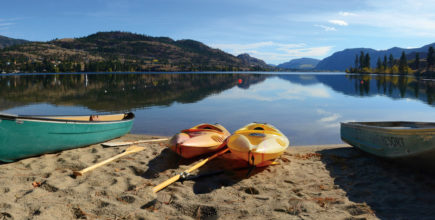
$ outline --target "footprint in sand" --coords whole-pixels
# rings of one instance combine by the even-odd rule
[[[6,212],[1,212],[0,215],[0,219],[5,219],[6,220],[10,219],[14,219],[11,214],[10,214]]]
[[[248,194],[253,195],[257,195],[261,193],[256,189],[257,188],[252,187],[243,187],[241,190]]]

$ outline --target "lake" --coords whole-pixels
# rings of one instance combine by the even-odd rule
[[[108,74],[45,74],[23,75],[0,75],[0,111],[13,114],[54,115],[109,113],[132,111],[136,114],[136,119],[131,133],[140,133],[171,136],[181,130],[202,123],[220,123],[232,132],[251,122],[266,122],[276,126],[289,138],[292,145],[333,144],[340,143],[340,122],[357,121],[428,121],[435,122],[435,79],[400,76],[365,75],[347,75],[343,73],[264,73],[260,74],[250,73],[180,73],[134,74],[128,73]]]

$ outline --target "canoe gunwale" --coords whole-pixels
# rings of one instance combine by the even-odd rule
[[[31,121],[50,122],[67,123],[71,122],[75,123],[94,124],[114,123],[125,122],[134,120],[135,116],[133,112],[128,112],[126,113],[122,113],[120,114],[124,114],[124,118],[120,120],[95,121],[72,120],[70,119],[63,119],[53,118],[56,117],[67,117],[69,116],[74,117],[87,116],[89,117],[93,115],[36,115],[32,116],[24,115],[16,115],[0,113],[0,120],[4,119],[7,120],[22,120]],[[117,115],[119,114],[101,114],[97,116],[104,116]]]
[[[348,127],[364,129],[382,132],[383,133],[402,135],[420,135],[423,133],[434,133],[435,135],[435,123],[418,122],[400,121],[392,121],[390,122],[340,122],[341,126]],[[382,124],[388,124],[386,123],[403,124],[415,124],[426,125],[430,125],[433,127],[419,127],[399,128],[391,128],[384,126],[379,126]]]

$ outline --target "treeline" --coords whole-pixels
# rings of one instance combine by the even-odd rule
[[[227,65],[206,65],[187,63],[174,65],[166,63],[161,63],[155,60],[153,61],[125,61],[121,62],[120,60],[96,61],[83,62],[70,60],[52,60],[44,59],[42,62],[32,61],[25,57],[20,57],[4,60],[0,59],[0,73],[18,73],[22,72],[27,73],[43,73],[45,72],[50,73],[73,72],[143,72],[178,71],[246,71],[246,68],[241,68],[237,66]],[[255,71],[259,71],[264,70],[264,68],[258,67],[251,67],[250,70]]]
[[[355,59],[354,66],[346,70],[347,73],[368,73],[391,74],[410,74],[419,73],[432,72],[434,67],[435,62],[434,49],[433,47],[428,47],[427,59],[421,59],[418,51],[415,55],[415,59],[408,61],[405,53],[403,50],[399,59],[395,59],[391,53],[388,57],[385,54],[382,60],[381,57],[378,57],[375,68],[372,68],[371,66],[369,53],[360,52],[360,55],[356,55]]]

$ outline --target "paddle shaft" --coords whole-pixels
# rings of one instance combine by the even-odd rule
[[[193,166],[183,172],[183,173],[187,173],[187,174],[197,169],[205,164],[209,161],[225,153],[229,150],[229,148],[225,148],[217,153],[199,162]],[[179,174],[161,183],[153,188],[153,192],[155,193],[166,187],[171,184],[177,181],[181,178],[181,174]]]
[[[163,139],[158,139],[142,140],[130,142],[111,142],[101,144],[104,146],[111,146],[109,147],[118,146],[129,145],[143,143],[156,142],[169,140],[166,138],[161,138]]]
[[[80,176],[87,172],[104,165],[115,160],[119,158],[127,155],[132,153],[140,151],[144,149],[143,147],[133,146],[134,148],[134,150],[130,150],[127,148],[125,152],[122,153],[110,158],[98,163],[84,169],[80,171],[75,171],[72,173],[76,176]],[[131,146],[130,148],[132,148]]]

